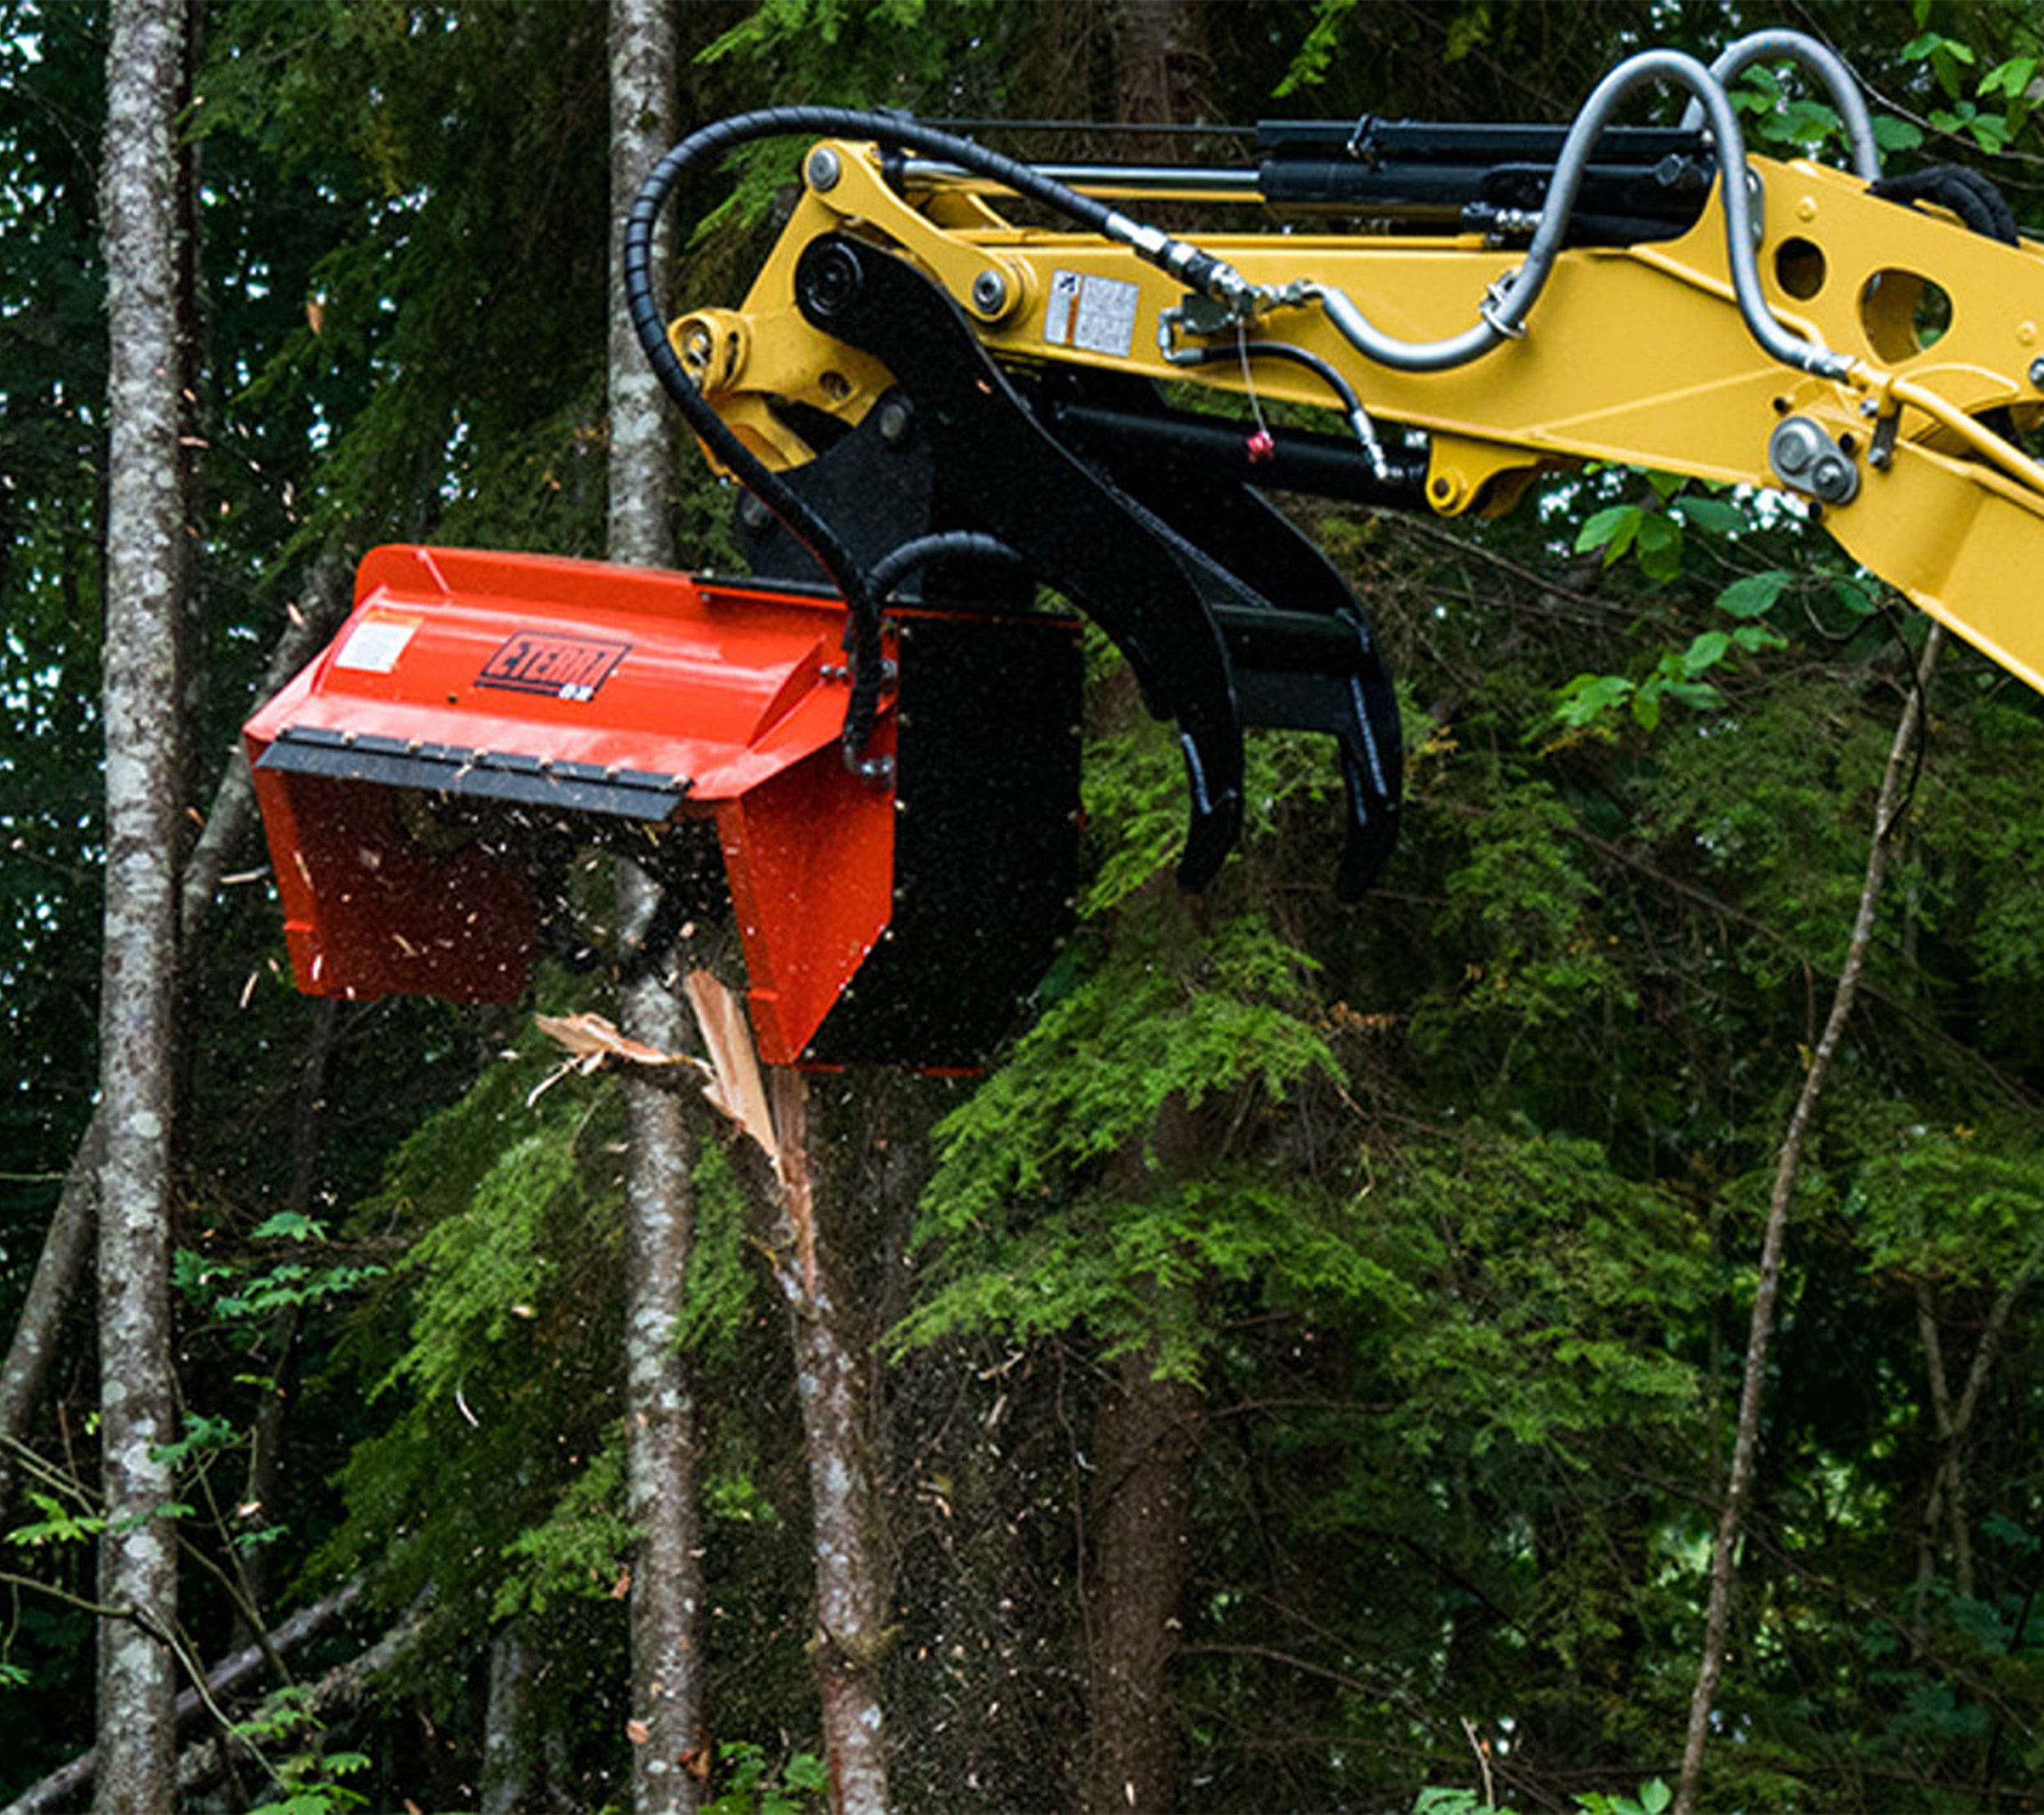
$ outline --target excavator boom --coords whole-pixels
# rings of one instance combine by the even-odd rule
[[[1739,42],[1709,68],[1673,51],[1643,52],[1612,70],[1566,128],[1279,120],[1257,128],[1254,161],[1235,166],[1030,165],[908,117],[795,105],[737,116],[693,133],[648,177],[624,235],[627,307],[650,361],[713,464],[742,488],[737,526],[756,578],[744,586],[519,558],[403,549],[374,557],[342,639],[249,728],[301,986],[334,993],[515,993],[536,947],[576,948],[563,854],[591,841],[635,852],[667,890],[663,939],[730,901],[769,1060],[969,1064],[996,1042],[1068,924],[1078,867],[1074,622],[1035,603],[1046,589],[1100,625],[1179,741],[1187,775],[1183,883],[1207,883],[1239,834],[1245,731],[1280,726],[1327,735],[1345,782],[1338,893],[1360,897],[1395,846],[1403,760],[1395,692],[1363,602],[1265,495],[1286,490],[1446,517],[1506,512],[1542,477],[1613,462],[1786,495],[1861,562],[2009,670],[2044,691],[2044,627],[2026,592],[2044,557],[2044,474],[2023,444],[2044,417],[2044,249],[2023,237],[1992,185],[1963,169],[1887,177],[1851,74],[1810,39],[1770,31]],[[803,141],[799,195],[744,301],[669,316],[651,276],[656,226],[684,173],[771,135]],[[1807,65],[1844,123],[1849,168],[1749,155],[1726,87],[1750,62],[1783,56]],[[1668,87],[1688,97],[1675,125],[1620,123],[1634,96]],[[1325,412],[1325,431],[1271,425],[1277,403]],[[1213,229],[1167,232],[1137,213],[1164,205]]]

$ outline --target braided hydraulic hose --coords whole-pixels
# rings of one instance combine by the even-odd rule
[[[1441,371],[1466,364],[1518,334],[1553,268],[1595,144],[1625,97],[1652,81],[1670,81],[1688,90],[1717,141],[1728,260],[1737,306],[1750,334],[1770,356],[1797,369],[1836,379],[1851,369],[1850,359],[1784,329],[1767,305],[1755,261],[1745,146],[1719,75],[1680,52],[1643,52],[1616,67],[1594,90],[1572,123],[1553,172],[1524,263],[1480,309],[1476,324],[1446,340],[1415,343],[1383,334],[1345,293],[1308,280],[1277,291],[1252,285],[1227,262],[1139,222],[1033,167],[906,116],[825,105],[793,105],[750,111],[706,126],[673,146],[646,178],[627,216],[622,247],[622,281],[630,321],[656,375],[701,441],[813,554],[845,598],[853,684],[843,737],[846,761],[858,769],[876,716],[881,685],[880,603],[871,578],[827,521],[740,441],[711,408],[670,346],[652,279],[652,244],[658,218],[681,175],[702,160],[759,139],[782,135],[858,137],[945,159],[1037,201],[1150,262],[1248,320],[1287,304],[1317,301],[1331,323],[1365,358],[1398,370]],[[1759,38],[1733,47],[1742,56],[1782,47]],[[1262,356],[1293,357],[1267,340],[1257,345]],[[1847,78],[1820,65],[1820,71],[1841,93]]]
[[[1679,51],[1657,50],[1639,52],[1615,67],[1592,91],[1569,129],[1541,204],[1539,225],[1521,267],[1479,307],[1477,321],[1458,334],[1428,343],[1403,340],[1379,329],[1344,292],[1309,282],[1297,288],[1301,298],[1318,301],[1332,325],[1365,356],[1398,371],[1437,373],[1464,365],[1520,334],[1558,258],[1595,145],[1620,105],[1635,89],[1660,80],[1687,88],[1701,107],[1716,142],[1719,162],[1718,183],[1726,230],[1727,256],[1737,307],[1750,334],[1766,353],[1785,365],[1826,378],[1842,378],[1852,365],[1849,358],[1792,334],[1775,319],[1766,301],[1755,254],[1747,160],[1735,114],[1723,84],[1697,60]]]
[[[1856,174],[1871,184],[1882,175],[1880,153],[1866,101],[1850,66],[1822,43],[1804,33],[1786,29],[1765,29],[1746,35],[1726,47],[1710,65],[1709,74],[1726,87],[1747,69],[1764,60],[1783,56],[1801,63],[1818,78],[1840,115]],[[1693,130],[1704,124],[1704,108],[1692,97],[1681,119],[1682,128]]]

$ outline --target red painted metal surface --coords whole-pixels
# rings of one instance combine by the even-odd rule
[[[513,1000],[523,988],[535,942],[535,914],[524,868],[484,840],[440,849],[401,798],[482,797],[527,822],[592,813],[645,822],[714,818],[744,947],[761,1057],[793,1064],[887,925],[891,910],[894,804],[890,792],[849,775],[836,750],[848,692],[838,666],[845,612],[837,600],[593,562],[435,548],[376,549],[361,567],[354,612],[332,645],[244,728],[300,988],[348,997],[414,992],[462,1000]],[[892,700],[884,702],[876,751],[893,746]]]

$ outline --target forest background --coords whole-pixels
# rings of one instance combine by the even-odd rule
[[[1177,755],[1104,674],[1088,728],[1089,880],[1083,934],[1046,985],[1033,1027],[978,1081],[848,1073],[821,1083],[827,1228],[869,1422],[883,1636],[860,1659],[885,1710],[900,1808],[1653,1808],[1677,1776],[1724,1498],[1762,1230],[1791,1115],[1852,934],[1884,760],[1916,685],[1925,625],[1790,513],[1640,473],[1597,473],[1493,524],[1301,513],[1367,600],[1403,687],[1410,802],[1395,863],[1360,909],[1332,903],[1334,779],[1319,751],[1261,745],[1253,834],[1198,901],[1168,873],[1178,821]],[[192,179],[189,737],[179,798],[232,852],[186,853],[174,1208],[179,1641],[195,1673],[280,1634],[242,1674],[190,1698],[187,1806],[498,1809],[629,1807],[638,1723],[625,1631],[637,1544],[625,1499],[625,1152],[620,1087],[607,1076],[563,1076],[533,1007],[616,1012],[612,987],[549,971],[518,1011],[317,1002],[292,990],[278,914],[246,816],[217,816],[249,708],[343,608],[354,557],[384,540],[602,554],[609,450],[606,11],[601,5],[208,0],[181,105]],[[1966,651],[1948,651],[1923,701],[1867,969],[1820,1111],[1802,1150],[1724,1676],[1710,1723],[1709,1806],[1755,1809],[2044,1808],[2044,721],[2024,689]],[[1742,32],[1786,23],[1836,45],[1869,84],[1896,165],[1956,159],[1988,173],[2027,217],[2044,190],[2037,19],[2023,5],[695,0],[672,9],[687,123],[795,99],[907,107],[932,116],[1189,123],[1275,114],[1561,121],[1630,50],[1668,42],[1707,58]],[[89,1180],[101,928],[105,288],[96,208],[110,19],[92,5],[0,0],[0,1329]],[[694,1243],[675,1330],[695,1407],[705,1572],[695,1649],[707,1714],[679,1795],[702,1807],[790,1811],[825,1796],[810,1570],[810,1459],[744,1153],[707,1127],[693,1159]],[[10,1401],[0,1534],[0,1795],[23,1804],[92,1743],[99,1386],[89,1281],[59,1306],[46,1376]],[[793,146],[748,164],[741,204],[679,248],[676,295],[734,302],[771,233]],[[1741,90],[1755,143],[1778,150],[1836,146],[1829,110],[1757,72]],[[680,562],[729,567],[728,507],[692,454],[673,466]],[[1122,155],[1124,135],[984,135],[1028,155]]]

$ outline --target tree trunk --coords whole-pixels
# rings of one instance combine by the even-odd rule
[[[227,1703],[271,1661],[323,1635],[353,1611],[361,1598],[362,1584],[358,1580],[292,1616],[262,1640],[239,1649],[207,1673],[204,1695],[196,1686],[183,1690],[176,1701],[176,1719],[180,1729],[194,1724],[208,1705]],[[96,1775],[98,1753],[92,1749],[43,1778],[10,1805],[0,1815],[49,1815],[49,1812],[76,1809]]]
[[[673,1094],[628,1078],[625,1087],[630,1136],[626,1167],[625,1393],[629,1517],[640,1536],[632,1568],[630,1609],[634,1807],[639,1815],[689,1815],[698,1806],[700,1781],[689,1768],[704,1743],[699,1632],[703,1596],[697,1415],[693,1365],[673,1341],[693,1240],[691,1144],[682,1100]],[[657,567],[673,562],[670,495],[675,450],[671,412],[644,360],[623,307],[618,253],[625,217],[639,184],[675,135],[676,49],[672,10],[663,0],[612,0],[609,18],[612,240],[609,399],[609,554],[616,561]],[[627,1036],[668,1051],[683,1044],[687,1015],[661,972],[664,954],[636,949],[653,916],[659,893],[634,865],[621,861],[615,873],[629,978],[621,990],[621,1022]],[[656,270],[666,269],[666,243],[656,244]]]
[[[811,1495],[817,1629],[810,1644],[822,1707],[831,1815],[884,1815],[890,1806],[881,1679],[890,1594],[872,1458],[861,1344],[853,1338],[827,1244],[819,1235],[808,1086],[800,1072],[773,1067],[763,1080],[742,1004],[706,970],[688,976],[688,991],[715,1078],[710,1100],[749,1136],[766,1161],[769,1176],[757,1194],[768,1210],[764,1253],[789,1315]]]
[[[1118,118],[1127,125],[1159,125],[1188,123],[1199,117],[1207,69],[1198,10],[1186,0],[1121,0],[1115,44]],[[1163,132],[1132,141],[1132,155],[1169,161],[1178,155],[1181,143]]]
[[[65,1316],[92,1245],[96,1229],[99,1176],[105,1156],[105,1123],[96,1109],[74,1155],[0,1374],[0,1515],[13,1503],[14,1470],[6,1445],[25,1441],[59,1349]]]
[[[522,1815],[532,1807],[534,1746],[532,1668],[521,1620],[513,1619],[500,1626],[491,1639],[479,1800],[480,1815]]]
[[[1154,1355],[1145,1351],[1122,1357],[1096,1423],[1096,1484],[1092,1497],[1093,1577],[1087,1592],[1090,1743],[1084,1804],[1091,1815],[1167,1811],[1177,1806],[1180,1724],[1169,1673],[1181,1641],[1177,1611],[1186,1576],[1192,1464],[1198,1446],[1200,1397],[1190,1383],[1154,1377]]]
[[[773,1126],[780,1154],[780,1190],[773,1194],[775,1213],[769,1244],[773,1273],[789,1311],[811,1493],[817,1629],[810,1644],[822,1704],[831,1815],[882,1815],[890,1807],[880,1671],[888,1601],[859,1347],[850,1338],[827,1244],[818,1240],[806,1082],[800,1073],[778,1066],[769,1073]]]
[[[1823,1033],[1808,1063],[1803,1085],[1783,1138],[1763,1240],[1732,1459],[1712,1558],[1703,1646],[1689,1711],[1688,1734],[1674,1805],[1674,1815],[1693,1815],[1700,1793],[1702,1767],[1725,1660],[1739,1537],[1757,1474],[1765,1380],[1787,1229],[1803,1150],[1854,1001],[1878,908],[1891,834],[1903,796],[1906,764],[1942,647],[1942,627],[1934,624],[1925,644],[1909,699],[1898,725],[1878,794],[1871,843],[1853,925]]]
[[[106,910],[101,1028],[101,1100],[106,1151],[101,1176],[98,1256],[102,1477],[107,1525],[101,1542],[100,1598],[114,1610],[99,1625],[97,1811],[152,1815],[175,1806],[175,1678],[170,1638],[177,1616],[175,1533],[162,1509],[173,1499],[173,1469],[159,1457],[174,1433],[168,1288],[177,903],[176,856],[180,842],[177,654],[186,522],[182,477],[176,122],[188,24],[182,0],[117,0],[112,16],[102,204],[111,341],[104,708],[106,751]]]
[[[703,1598],[697,1418],[692,1360],[675,1343],[694,1230],[690,1139],[681,1100],[651,1083],[625,1081],[630,1141],[626,1165],[625,1341],[628,1517],[639,1537],[632,1566],[630,1609],[634,1806],[639,1815],[695,1810],[700,1781],[688,1768],[704,1743],[699,1632]],[[670,1051],[681,1042],[678,1006],[657,977],[625,986],[621,1015],[630,1036]],[[643,928],[657,893],[627,863],[619,863],[619,890],[630,928]]]
[[[4,1442],[26,1441],[96,1230],[104,1136],[103,1117],[96,1109],[80,1138],[0,1373],[0,1512],[11,1503],[13,1477]],[[254,823],[254,795],[245,757],[236,744],[186,865],[180,890],[179,942],[181,954],[189,954],[228,862]],[[274,648],[257,694],[267,699],[317,651],[343,617],[349,590],[349,562],[343,550],[325,550],[314,564],[303,601]]]

